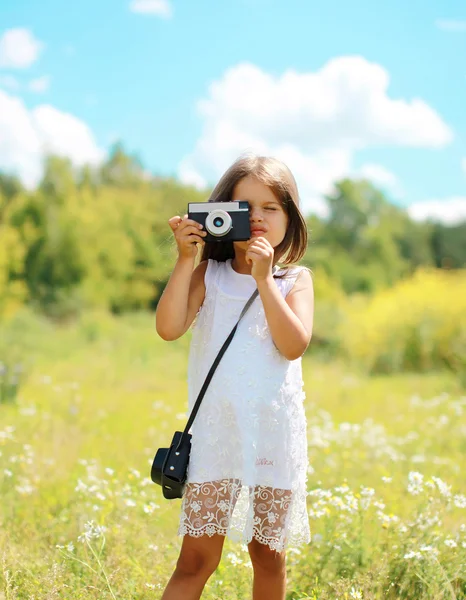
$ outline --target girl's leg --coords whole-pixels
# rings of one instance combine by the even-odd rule
[[[271,550],[269,546],[258,542],[254,537],[248,546],[254,574],[253,589],[253,600],[285,600],[286,588],[286,555],[285,551],[281,552]]]
[[[175,570],[160,600],[199,600],[206,583],[219,564],[225,537],[221,535],[216,534],[211,537],[204,535],[198,538],[185,535],[183,539],[182,546]]]
[[[286,552],[277,552],[264,543],[260,543],[254,536],[248,547],[254,572],[253,595],[253,600],[284,600],[286,593]],[[272,539],[276,536],[280,539],[286,529],[289,509],[292,495],[290,490],[280,489],[262,486],[257,486],[254,490],[254,530],[260,536]]]

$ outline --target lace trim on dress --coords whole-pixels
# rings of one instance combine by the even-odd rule
[[[309,529],[297,526],[296,523],[302,523],[307,516],[294,514],[306,505],[306,488],[293,491],[263,486],[243,486],[238,479],[224,479],[219,481],[187,484],[183,500],[180,524],[178,534],[196,537],[218,534],[230,537],[236,541],[249,544],[253,538],[277,551],[283,551],[288,544],[294,546],[308,543],[310,539]]]

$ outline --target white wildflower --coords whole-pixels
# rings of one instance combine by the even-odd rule
[[[315,510],[311,508],[309,511],[309,515],[311,518],[318,519],[326,515],[327,514],[325,510]]]
[[[408,477],[408,491],[410,494],[417,495],[423,491],[423,485],[424,477],[421,473],[414,471],[410,471]]]
[[[404,556],[405,559],[413,559],[422,560],[423,558],[423,557],[420,552],[412,551],[412,550],[407,553]]]
[[[33,493],[34,492],[34,488],[28,480],[23,478],[21,482],[21,485],[17,485],[16,488],[15,488],[20,495],[29,495]]]
[[[153,502],[151,502],[149,503],[144,505],[143,509],[146,514],[151,514],[157,509],[161,507]]]
[[[236,555],[235,553],[231,552],[227,554],[227,557],[233,566],[235,566],[239,565],[243,563],[243,560]]]
[[[444,481],[437,477],[433,476],[432,479],[436,484],[440,493],[443,497],[450,498],[451,496],[451,486],[447,485]]]
[[[97,539],[104,535],[105,530],[106,530],[105,526],[101,526],[97,525],[94,521],[88,521],[84,526],[84,532],[78,537],[78,541],[81,542],[89,541],[93,539]]]
[[[361,493],[360,505],[363,510],[367,510],[371,503],[373,497],[376,491],[372,488],[368,488],[364,487],[361,490],[360,495]]]
[[[422,545],[420,548],[420,552],[422,552],[430,556],[434,556],[434,557],[438,556],[439,552],[438,549],[430,545]]]
[[[88,488],[88,486],[80,479],[78,479],[78,483],[74,490],[77,492],[87,492]]]
[[[382,524],[386,529],[391,523],[396,523],[400,520],[398,516],[392,514],[388,515],[379,510],[378,512],[377,510],[377,516],[382,523]]]
[[[466,508],[466,496],[458,494],[454,496],[454,503],[457,508]]]

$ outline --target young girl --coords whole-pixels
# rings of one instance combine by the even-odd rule
[[[204,243],[206,232],[196,221],[176,216],[168,220],[179,248],[177,262],[157,307],[156,330],[164,340],[175,340],[186,332],[194,320],[188,370],[189,405],[190,409],[220,348],[237,321],[245,303],[257,287],[259,293],[242,320],[208,387],[192,429],[192,448],[178,534],[184,537],[176,568],[161,600],[198,600],[206,583],[218,565],[226,535],[248,545],[254,575],[253,600],[284,600],[286,584],[285,548],[310,542],[310,534],[306,506],[307,447],[301,358],[311,339],[313,323],[313,286],[309,271],[303,267],[285,267],[273,273],[275,264],[290,265],[302,257],[307,247],[307,228],[300,210],[296,183],[289,169],[276,158],[247,156],[239,159],[228,169],[212,192],[209,202],[247,200],[250,206],[251,237],[248,241]],[[203,249],[200,264],[193,268],[199,247]]]

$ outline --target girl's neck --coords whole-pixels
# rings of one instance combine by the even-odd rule
[[[232,260],[231,265],[234,271],[240,274],[246,274],[250,275],[251,273],[252,265],[246,263],[244,252],[242,255],[236,251],[235,256]]]

